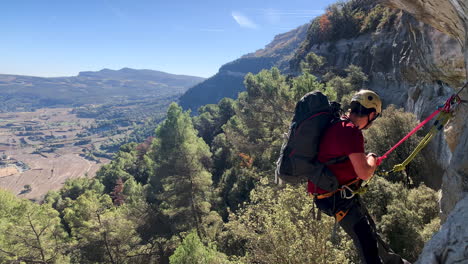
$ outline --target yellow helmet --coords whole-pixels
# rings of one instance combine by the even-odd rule
[[[382,106],[382,102],[379,96],[374,92],[370,90],[361,90],[355,94],[352,99],[351,102],[358,102],[364,107],[370,109],[368,108],[373,108],[375,109],[377,114],[381,116]]]

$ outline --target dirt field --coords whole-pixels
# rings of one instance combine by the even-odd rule
[[[77,134],[82,132],[95,120],[91,119],[77,118],[74,114],[70,114],[71,109],[63,108],[56,109],[40,109],[35,112],[11,113],[0,114],[0,166],[0,187],[11,191],[17,196],[40,201],[48,191],[60,189],[67,179],[81,177],[94,177],[97,170],[104,164],[110,161],[102,158],[97,161],[91,161],[80,156],[85,148],[90,148],[91,144],[104,140],[100,138],[78,138]],[[88,139],[92,142],[83,145],[75,146],[76,141]],[[25,189],[25,185],[31,186]]]
[[[0,178],[7,177],[5,176],[9,176],[19,173],[18,169],[14,167],[7,167],[5,168],[0,168]]]

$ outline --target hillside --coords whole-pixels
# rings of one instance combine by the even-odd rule
[[[0,98],[2,102],[0,112],[21,111],[29,111],[44,107],[72,107],[88,104],[99,104],[120,102],[172,96],[180,94],[190,87],[204,80],[199,77],[171,74],[163,72],[150,70],[138,70],[127,68],[119,70],[104,69],[97,72],[81,72],[78,76],[47,78],[28,76],[0,74]]]
[[[222,71],[238,77],[248,70],[273,64],[280,67],[246,75],[245,90],[235,100],[227,99],[200,107],[195,117],[174,102],[169,106],[164,120],[158,125],[152,138],[123,145],[113,158],[96,172],[96,176],[67,180],[60,190],[49,192],[40,204],[17,198],[0,189],[0,199],[3,203],[0,212],[0,262],[57,263],[154,263],[167,264],[204,263],[292,263],[360,263],[357,248],[371,252],[377,242],[374,237],[362,238],[353,246],[352,233],[373,233],[375,229],[395,253],[414,263],[466,263],[468,197],[466,152],[468,143],[467,107],[462,100],[468,98],[468,89],[460,90],[467,77],[467,31],[455,27],[443,32],[434,29],[443,24],[468,26],[467,8],[453,5],[463,0],[384,0],[410,13],[375,4],[374,0],[352,0],[331,5],[325,14],[312,21],[301,44],[288,52],[286,57],[273,57],[269,51],[289,45],[286,36],[271,46],[223,66]],[[390,154],[367,181],[369,185],[345,196],[354,186],[350,184],[319,203],[307,195],[307,179],[296,185],[279,185],[274,183],[276,164],[298,100],[306,93],[319,89],[345,107],[354,93],[363,88],[369,88],[379,93],[384,103],[382,115],[369,127],[369,115],[364,131],[366,151],[382,154],[407,134],[450,97],[451,109],[446,104],[441,114],[452,118],[444,130],[439,119],[426,125]],[[5,122],[4,131],[17,128],[15,138],[9,137],[4,149],[10,151],[12,144],[34,147],[37,137],[52,138],[47,150],[57,148],[56,153],[39,152],[46,162],[55,157],[51,164],[44,164],[37,168],[42,175],[60,183],[67,158],[60,146],[74,134],[94,139],[82,131],[88,121],[80,116],[108,116],[108,108],[89,106],[72,113],[66,111],[23,115],[19,123]],[[428,146],[400,171],[395,168],[424,141],[430,125],[437,134]],[[43,180],[29,176],[19,180],[19,195],[32,194]],[[13,162],[9,151],[0,160],[18,170],[26,168],[23,163]],[[344,135],[330,140],[344,148],[362,138],[351,141]],[[346,231],[338,227],[334,209],[347,211],[340,224]],[[352,226],[350,220],[359,210],[366,213]],[[30,134],[33,124],[42,127],[41,135]],[[403,262],[384,259],[381,250],[373,254],[382,256],[383,263]],[[88,140],[75,145],[78,153]],[[20,119],[11,113],[0,118]],[[212,90],[217,87],[215,80],[211,81]],[[458,91],[461,98],[451,96]],[[425,24],[414,17],[423,17]],[[12,174],[11,167],[3,173]],[[61,122],[63,117],[72,122]],[[91,172],[94,164],[88,164]]]
[[[245,90],[243,82],[245,75],[250,72],[257,73],[264,69],[268,69],[274,66],[279,68],[285,73],[289,72],[289,60],[293,57],[295,51],[304,40],[307,32],[308,23],[288,32],[275,36],[272,42],[268,44],[265,48],[252,53],[247,54],[236,60],[223,65],[215,75],[189,89],[187,92],[180,97],[180,104],[183,108],[197,111],[198,107],[207,104],[216,103],[221,99],[225,97],[232,98],[236,98],[238,93]]]

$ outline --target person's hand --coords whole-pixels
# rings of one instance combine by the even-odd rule
[[[368,153],[366,156],[367,159],[370,165],[375,168],[377,166],[376,162],[377,164],[377,156],[378,158],[377,154],[373,153]]]

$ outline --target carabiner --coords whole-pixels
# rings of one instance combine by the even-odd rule
[[[354,191],[348,186],[347,185],[343,185],[340,191],[341,197],[344,199],[350,199],[354,197],[355,195]],[[347,191],[348,189],[351,195],[349,196],[348,196],[346,191]]]

